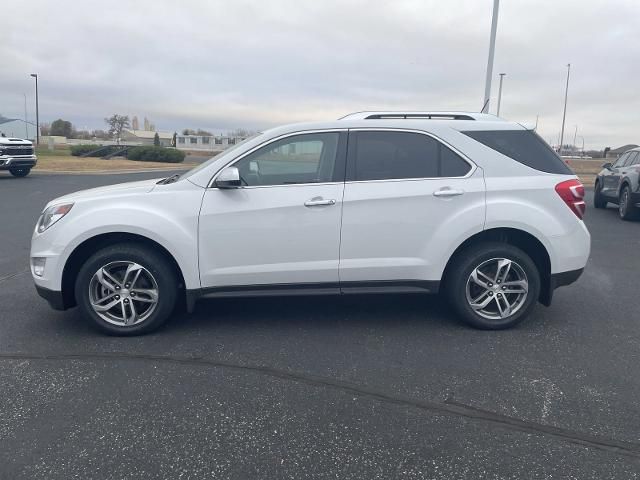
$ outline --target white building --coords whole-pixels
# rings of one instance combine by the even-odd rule
[[[20,119],[0,119],[0,134],[3,134],[7,137],[14,137],[34,141],[36,140],[36,125]]]
[[[121,137],[121,141],[127,144],[152,145],[154,144],[154,138],[156,133],[158,134],[161,146],[171,146],[173,135],[171,132],[160,132],[141,130],[123,129]]]
[[[218,151],[224,150],[244,140],[244,137],[214,136],[192,135],[182,135],[178,134],[176,140],[176,146],[178,149],[191,150]]]

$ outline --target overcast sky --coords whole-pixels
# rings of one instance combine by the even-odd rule
[[[23,118],[25,92],[30,120],[35,117],[32,71],[39,74],[41,123],[60,118],[71,120],[77,128],[104,128],[103,117],[116,113],[148,117],[160,130],[173,131],[188,127],[224,131],[239,127],[259,129],[290,122],[333,119],[353,111],[372,109],[479,110],[482,106],[492,6],[492,0],[334,0],[120,1],[16,0],[3,2],[0,35],[0,115]],[[587,148],[640,142],[640,0],[502,0],[499,16],[491,110],[495,112],[499,72],[506,72],[501,111],[504,118],[533,124],[539,114],[539,131],[547,141],[557,142],[560,129],[567,62],[572,64],[565,141],[572,142],[576,124]]]

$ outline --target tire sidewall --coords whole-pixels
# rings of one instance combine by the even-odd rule
[[[491,330],[496,330],[510,328],[524,320],[535,306],[538,300],[541,286],[540,274],[534,262],[528,255],[518,248],[505,244],[486,244],[481,246],[470,249],[462,254],[452,272],[452,277],[446,286],[451,304],[464,321],[476,328]],[[474,269],[484,262],[495,258],[505,258],[514,261],[522,267],[526,275],[529,284],[527,298],[521,308],[513,315],[504,320],[497,321],[484,318],[477,314],[468,303],[466,296],[466,286],[468,278]]]
[[[122,336],[135,335],[150,332],[163,324],[172,313],[176,303],[178,286],[175,273],[163,256],[156,253],[151,250],[133,245],[117,245],[99,251],[88,259],[81,268],[76,279],[75,288],[75,296],[79,307],[97,328],[109,334]],[[150,272],[155,279],[158,286],[158,302],[154,311],[146,320],[138,324],[130,326],[119,326],[111,324],[100,317],[92,308],[89,299],[89,284],[96,271],[109,263],[118,261],[132,261],[138,263]]]
[[[594,205],[595,209],[606,208],[607,201],[602,197],[602,192],[601,194],[602,187],[600,182],[596,182],[594,192]]]
[[[31,168],[18,168],[14,169],[9,170],[12,175],[19,178],[27,176],[30,172]]]

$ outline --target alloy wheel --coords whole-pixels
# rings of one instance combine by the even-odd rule
[[[625,217],[627,213],[628,203],[628,196],[629,196],[627,188],[625,188],[622,193],[619,204],[619,213],[620,217],[624,218]]]
[[[512,260],[504,258],[493,258],[482,263],[473,270],[466,281],[466,298],[469,305],[477,314],[486,319],[493,320],[503,320],[513,315],[523,307],[528,295],[528,280],[523,268],[519,264]]]
[[[94,312],[107,322],[117,326],[130,326],[138,324],[146,320],[156,309],[159,297],[157,282],[149,270],[134,262],[128,261],[116,261],[103,266],[95,272],[89,283],[89,300]]]

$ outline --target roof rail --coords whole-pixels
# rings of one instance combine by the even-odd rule
[[[461,120],[479,120],[500,121],[501,119],[493,115],[473,112],[414,112],[384,111],[364,111],[348,114],[338,120],[348,120],[401,119],[422,119]]]

